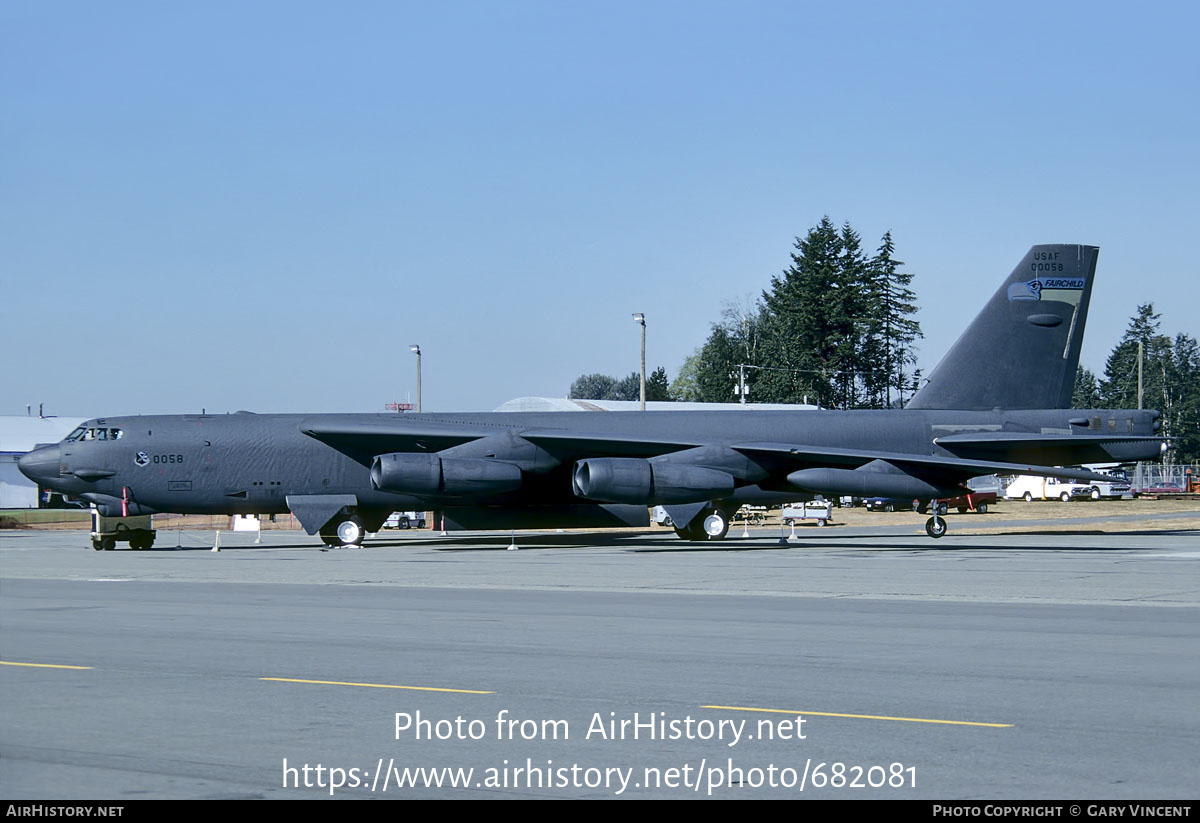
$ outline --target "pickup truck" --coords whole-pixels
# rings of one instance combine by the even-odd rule
[[[1076,499],[1088,499],[1092,497],[1092,487],[1088,484],[1064,479],[1026,475],[1010,477],[1004,489],[1004,498],[1009,499],[1023,499],[1027,502],[1034,500],[1051,500],[1056,499],[1066,502]]]
[[[946,508],[953,507],[960,513],[964,513],[970,510],[982,514],[986,514],[989,506],[998,503],[998,496],[996,492],[986,491],[975,491],[965,495],[940,501]]]

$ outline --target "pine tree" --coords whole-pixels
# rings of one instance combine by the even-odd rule
[[[911,384],[905,370],[916,363],[915,341],[923,336],[919,323],[912,317],[917,310],[915,293],[909,288],[914,275],[900,270],[904,263],[894,259],[894,242],[889,231],[883,237],[880,246],[870,264],[871,278],[868,291],[870,312],[873,324],[872,334],[865,346],[873,358],[868,364],[865,378],[875,396],[875,406],[892,407],[892,390],[896,389],[901,406],[904,390]]]
[[[1174,418],[1172,422],[1173,438],[1172,447],[1179,462],[1195,464],[1200,460],[1200,346],[1195,338],[1180,332],[1174,340],[1172,363],[1172,382],[1175,388]]]
[[[870,399],[864,397],[863,391],[866,374],[874,369],[872,348],[866,345],[872,325],[870,302],[871,273],[869,265],[861,246],[861,236],[846,222],[843,226],[839,237],[841,252],[828,306],[833,356],[832,368],[837,389],[834,405],[846,409],[870,404]]]
[[[1072,408],[1079,409],[1090,409],[1101,408],[1102,400],[1098,381],[1095,374],[1081,364],[1077,369],[1072,402]]]
[[[771,288],[762,294],[766,316],[762,335],[764,362],[770,364],[756,379],[759,401],[798,403],[806,398],[828,408],[839,398],[836,386],[838,312],[843,303],[840,297],[831,301],[829,296],[840,283],[839,268],[843,242],[829,218],[825,217],[803,240],[796,238],[791,266],[771,281]],[[830,302],[840,307],[830,311]]]
[[[736,400],[739,365],[746,364],[751,402],[797,403],[814,402],[828,408],[891,407],[893,391],[897,391],[901,402],[916,376],[907,370],[916,363],[915,341],[921,337],[920,325],[911,317],[916,310],[915,296],[909,287],[912,277],[894,257],[894,242],[888,232],[874,257],[865,256],[860,236],[847,221],[839,230],[826,216],[802,238],[796,237],[789,267],[774,277],[758,302],[727,305],[721,322],[713,325],[709,338],[685,363],[672,389],[677,397],[713,402]]]
[[[670,392],[669,382],[664,368],[660,366],[652,374],[647,377],[646,384],[646,398],[647,402],[654,401],[667,401],[672,400]]]
[[[1181,333],[1174,340],[1160,333],[1160,315],[1155,313],[1153,303],[1139,306],[1124,335],[1107,360],[1104,379],[1100,385],[1101,408],[1138,408],[1138,343],[1142,345],[1143,407],[1159,410],[1162,415],[1162,434],[1169,438],[1167,462],[1193,462],[1200,459],[1200,350],[1194,338]]]
[[[634,371],[623,379],[616,381],[612,391],[609,396],[601,399],[605,399],[629,401],[636,401],[640,400],[641,394],[641,387],[640,372]]]
[[[715,402],[726,403],[735,401],[733,372],[737,370],[737,365],[742,362],[740,348],[736,340],[731,337],[724,325],[715,325],[706,344],[697,352],[696,371],[696,389],[697,399],[701,402]]]
[[[1139,305],[1122,339],[1113,350],[1106,363],[1104,382],[1100,386],[1105,408],[1138,408],[1138,343],[1143,345],[1142,365],[1144,405],[1149,408],[1157,407],[1165,398],[1166,386],[1164,379],[1166,364],[1170,360],[1171,339],[1159,333],[1160,315],[1154,312],[1153,303]]]

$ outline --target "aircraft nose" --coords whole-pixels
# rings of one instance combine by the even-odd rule
[[[24,455],[18,459],[18,469],[29,479],[42,485],[48,485],[51,480],[58,477],[60,457],[60,450],[58,445],[54,445],[36,449]]]

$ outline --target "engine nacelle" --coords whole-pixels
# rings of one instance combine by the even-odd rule
[[[636,458],[596,458],[577,461],[573,475],[573,486],[576,496],[606,502],[651,505],[708,501],[726,496],[734,490],[734,478],[729,473],[709,468],[650,461]]]
[[[489,459],[461,458],[442,458],[435,454],[413,453],[389,453],[376,456],[371,469],[371,479],[374,487],[382,491],[423,496],[478,497],[499,494],[519,489],[523,481],[520,468],[510,463]]]
[[[936,485],[914,476],[898,472],[872,471],[826,468],[813,468],[792,472],[787,477],[787,482],[798,489],[824,494],[867,497],[872,496],[919,499],[931,499],[956,496],[964,491],[961,487]]]

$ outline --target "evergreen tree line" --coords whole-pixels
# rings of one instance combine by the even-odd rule
[[[685,362],[671,389],[676,398],[707,402],[736,402],[744,368],[749,403],[814,403],[826,408],[883,408],[901,405],[914,392],[918,379],[915,342],[923,335],[914,316],[918,306],[910,285],[914,274],[902,270],[890,232],[884,236],[874,255],[867,256],[859,234],[846,222],[839,230],[827,216],[803,238],[796,238],[790,266],[771,280],[770,286],[753,305],[728,305],[720,322],[714,325],[707,341]]]
[[[839,230],[827,217],[794,244],[790,266],[774,278],[758,300],[727,304],[720,321],[713,325],[708,339],[687,359],[671,384],[661,366],[647,380],[647,399],[736,403],[740,372],[745,371],[749,403],[814,403],[826,408],[900,408],[920,386],[915,344],[921,337],[911,273],[903,271],[889,232],[871,257],[863,251],[860,235],[846,222]],[[1151,303],[1139,306],[1126,331],[1109,356],[1102,380],[1081,365],[1076,378],[1074,408],[1137,408],[1138,342],[1143,348],[1143,406],[1161,411],[1163,434],[1170,438],[1169,462],[1200,462],[1200,343],[1183,332],[1172,338],[1160,332],[1160,318]],[[620,379],[598,374],[580,376],[571,386],[570,398],[638,400],[638,373]]]
[[[827,216],[802,239],[796,238],[790,266],[773,279],[757,301],[726,305],[721,320],[713,325],[708,339],[684,363],[675,381],[669,384],[661,366],[647,380],[647,400],[680,400],[702,402],[736,402],[743,373],[749,403],[812,403],[827,408],[882,408],[901,405],[914,392],[921,373],[912,368],[916,362],[915,341],[923,335],[914,317],[917,307],[910,285],[913,274],[902,271],[890,233],[885,234],[873,257],[866,254],[859,234],[846,222],[839,230]],[[636,371],[624,380],[601,374],[582,375],[572,383],[569,398],[638,400],[639,382]]]
[[[635,371],[622,380],[611,376],[597,373],[579,376],[571,385],[568,396],[573,399],[614,400],[640,401],[640,373]],[[646,401],[665,401],[674,399],[670,393],[668,379],[664,368],[660,366],[646,378]]]
[[[1171,439],[1166,462],[1195,463],[1200,460],[1200,346],[1195,338],[1181,332],[1173,339],[1160,332],[1160,315],[1155,313],[1153,303],[1139,305],[1123,336],[1108,356],[1102,380],[1084,366],[1079,367],[1074,391],[1073,404],[1075,408],[1111,408],[1132,409],[1138,407],[1138,347],[1142,345],[1142,407],[1160,411],[1162,415],[1162,433]]]

